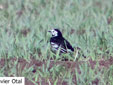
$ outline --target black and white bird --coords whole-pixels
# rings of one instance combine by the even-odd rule
[[[60,54],[65,53],[69,53],[74,51],[73,47],[71,45],[62,35],[62,34],[59,29],[53,29],[49,31],[47,32],[49,32],[53,35],[52,36],[50,39],[50,43],[52,52],[57,53],[59,51]]]

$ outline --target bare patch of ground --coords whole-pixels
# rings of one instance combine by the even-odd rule
[[[97,62],[99,64],[98,68],[100,69],[104,68],[108,69],[112,64],[113,66],[113,57],[111,57],[107,60],[102,59],[98,61],[94,61],[91,59],[90,59],[87,61],[75,61],[77,62],[71,61],[56,61],[56,62],[52,60],[50,62],[48,70],[49,70],[55,65],[61,65],[68,69],[72,69],[71,70],[72,75],[74,71],[75,73],[75,67],[80,75],[81,72],[79,68],[79,65],[81,65],[85,63],[89,63],[88,64],[89,67],[90,65],[91,69],[94,69]],[[0,59],[0,68],[4,68],[5,65],[6,67],[6,61],[8,65],[8,63],[12,64],[12,66],[13,67],[15,62],[17,62],[16,66],[16,70],[19,71],[20,71],[20,74],[26,67],[26,69],[31,67],[32,65],[34,68],[35,69],[31,72],[35,73],[37,68],[40,67],[42,67],[43,63],[45,66],[47,61],[40,61],[33,59],[32,58],[30,62],[29,62],[22,58],[16,59],[17,58],[13,58],[6,60],[4,59]],[[69,84],[65,81],[62,81],[62,79],[58,79],[58,80],[57,84],[60,85],[67,85]],[[26,85],[34,85],[34,83],[28,79],[26,77],[25,81]],[[42,85],[49,85],[48,80],[44,79],[43,77],[42,79]],[[96,80],[92,81],[92,84],[97,85],[98,85],[99,80],[98,79],[94,79]],[[74,73],[73,78],[73,83],[77,84],[76,81],[76,76]],[[53,79],[50,78],[49,80],[52,85],[53,83]],[[7,76],[8,76],[8,74],[4,72],[4,75]],[[37,80],[37,84],[38,84],[40,85],[39,80]],[[17,74],[15,75],[22,76],[18,74]],[[7,67],[10,69],[11,67]]]

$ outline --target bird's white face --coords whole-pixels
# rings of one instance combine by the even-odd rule
[[[51,32],[52,36],[55,36],[53,37],[58,36],[58,32],[57,31],[53,29],[53,30],[48,31]]]

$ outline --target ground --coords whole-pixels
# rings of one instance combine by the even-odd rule
[[[96,76],[96,72],[99,71],[99,73],[102,73],[102,69],[106,69],[106,70],[110,68],[111,65],[112,67],[113,63],[113,57],[109,57],[111,58],[107,60],[102,59],[98,61],[95,61],[91,59],[89,59],[86,61],[57,61],[51,60],[49,64],[48,71],[49,71],[55,66],[53,65],[58,66],[62,66],[66,68],[64,69],[68,71],[70,70],[72,77],[73,75],[72,82],[76,85],[77,85],[77,81],[75,71],[77,71],[79,76],[80,74],[81,76],[81,73],[80,66],[87,63],[88,68],[91,68],[93,71],[96,67],[97,62],[98,64],[96,71],[95,69],[95,74]],[[20,76],[19,73],[24,73],[22,72],[26,69],[30,69],[28,68],[33,67],[33,69],[28,73],[31,73],[32,71],[33,75],[37,75],[38,74],[37,69],[43,66],[43,65],[47,65],[47,61],[40,61],[33,59],[32,58],[30,62],[28,62],[24,59],[22,58],[17,60],[16,58],[12,58],[8,60],[6,60],[6,61],[11,62],[13,62],[12,65],[13,68],[15,62],[17,62],[16,67],[17,67],[16,70],[17,70],[16,72],[18,76]],[[40,78],[39,76],[36,80],[35,77],[33,77],[31,82],[31,78],[29,81],[29,77],[25,79],[25,81],[26,85],[35,85],[37,83],[38,85],[42,84],[40,85],[49,85],[49,82],[53,85],[54,83],[53,79],[50,77],[46,80],[44,77],[43,79],[40,75]],[[68,85],[68,82],[62,79],[63,78],[58,78],[57,82],[55,83],[58,85]],[[98,78],[96,78],[91,81],[92,83],[92,85],[99,85],[100,79]],[[5,60],[6,59],[1,59],[0,62],[0,68],[2,69],[5,65]],[[4,75],[9,76],[6,73],[8,72],[6,71],[5,70]],[[8,70],[10,71],[12,68],[9,67]],[[10,76],[14,76],[12,73]],[[41,82],[40,80],[41,78]],[[112,74],[113,76],[113,73]]]

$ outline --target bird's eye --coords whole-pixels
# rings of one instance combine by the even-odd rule
[[[57,36],[57,32],[53,30],[52,31],[52,35]]]

